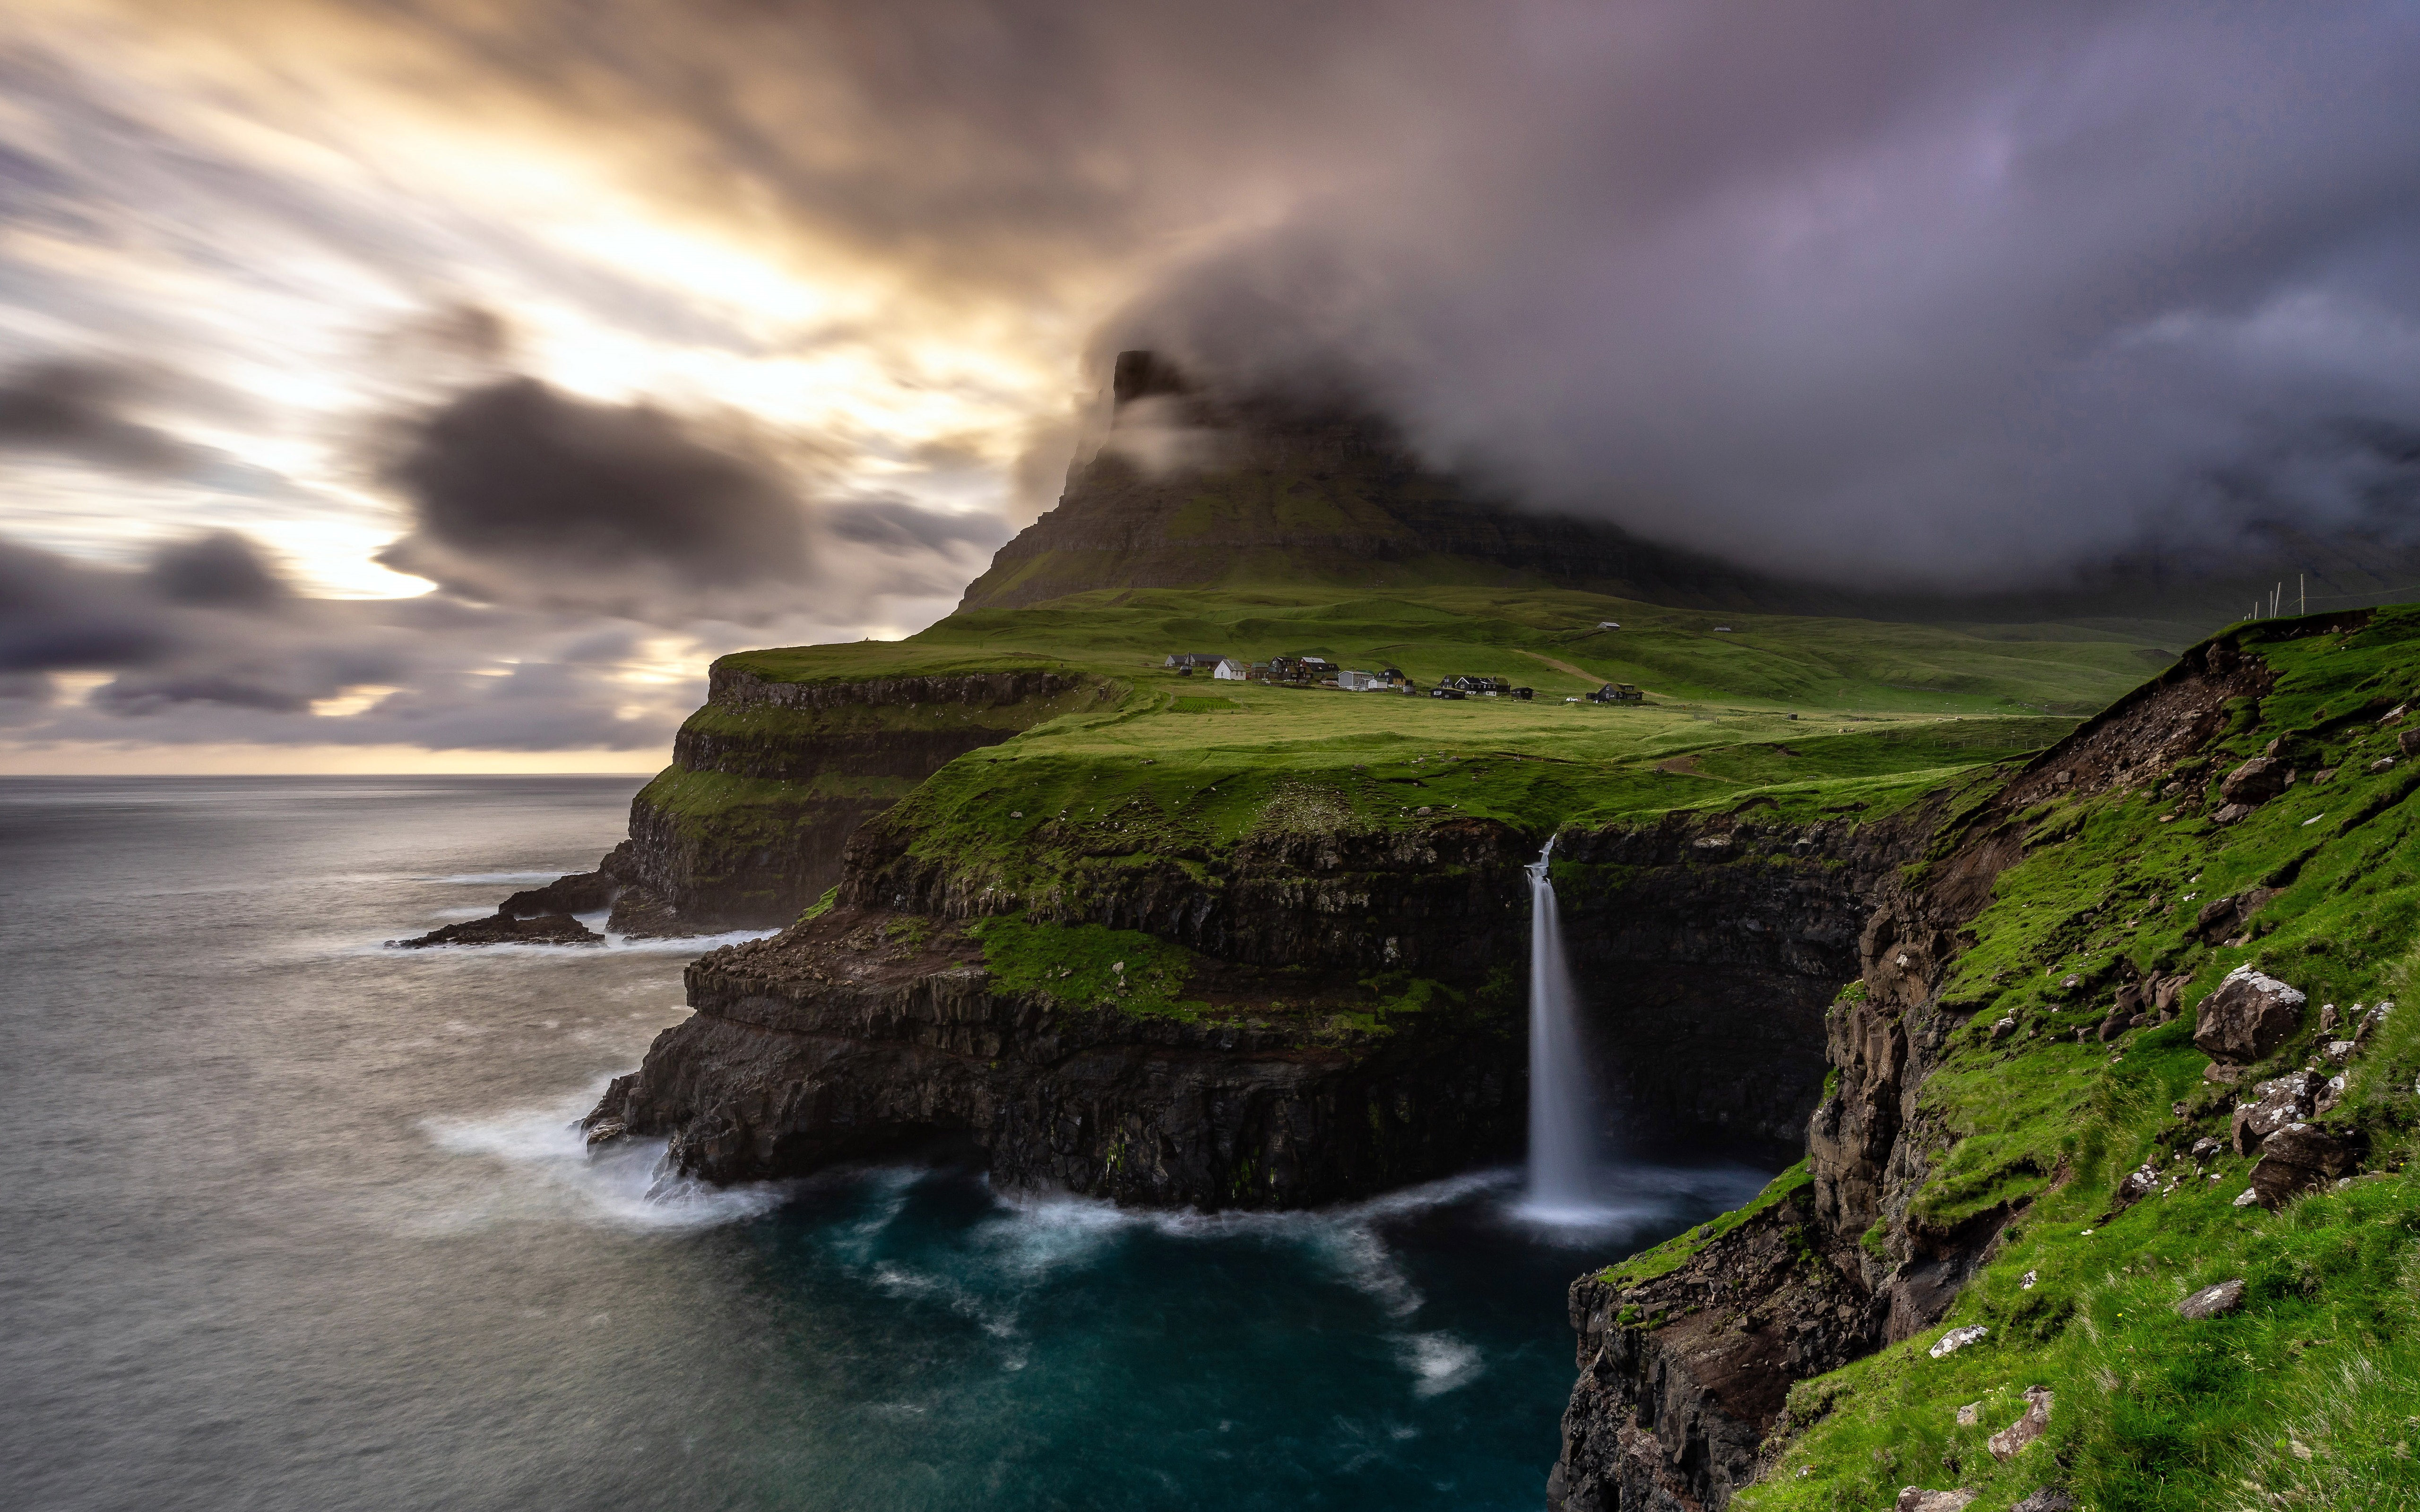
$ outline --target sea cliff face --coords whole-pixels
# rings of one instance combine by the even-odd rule
[[[1359,830],[1271,822],[1196,858],[1125,850],[1107,824],[1037,832],[1036,842],[1080,855],[1036,895],[1011,890],[959,853],[920,851],[915,825],[893,814],[868,824],[851,841],[834,907],[768,941],[712,952],[690,971],[692,1020],[668,1033],[597,1107],[592,1129],[670,1137],[675,1164],[717,1181],[785,1175],[882,1149],[952,1138],[973,1149],[1001,1183],[1052,1186],[1150,1205],[1291,1206],[1337,1200],[1515,1155],[1523,1119],[1527,864],[1543,840],[1489,821],[1450,818],[1408,828]],[[1751,815],[1681,815],[1563,836],[1557,871],[1606,1069],[1668,1137],[1772,1147],[1776,1131],[1803,1127],[1822,1087],[1821,1007],[1852,972],[1863,904],[1924,830],[1920,819],[1759,825]],[[1147,956],[1159,987],[1136,996]]]
[[[849,836],[952,760],[1102,698],[1098,679],[1049,670],[795,683],[766,677],[736,658],[724,658],[710,674],[708,700],[685,724],[675,739],[673,764],[632,799],[628,840],[601,864],[623,888],[614,904],[613,928],[634,933],[678,933],[786,924],[839,879]]]
[[[881,910],[838,907],[771,940],[714,951],[687,977],[694,1016],[659,1038],[640,1071],[614,1082],[590,1120],[591,1131],[669,1136],[679,1167],[718,1181],[804,1173],[832,1163],[939,1146],[972,1147],[1001,1186],[1065,1190],[1138,1205],[1262,1208],[1311,1206],[1440,1175],[1518,1149],[1518,1045],[1497,1005],[1430,1005],[1374,1022],[1301,982],[1270,983],[1249,972],[1207,972],[1187,985],[1215,996],[1191,1007],[1136,1011],[1119,982],[1090,1006],[1041,986],[1012,986],[986,966],[984,943],[957,924]]]

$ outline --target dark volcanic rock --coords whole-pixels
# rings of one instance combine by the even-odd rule
[[[2257,1152],[2264,1141],[2281,1129],[2313,1117],[2317,1100],[2326,1087],[2325,1079],[2312,1072],[2299,1071],[2257,1085],[2253,1102],[2239,1103],[2232,1117],[2228,1142],[2237,1154],[2248,1157]]]
[[[563,876],[542,887],[513,893],[501,906],[499,912],[518,918],[551,914],[573,915],[597,911],[610,906],[620,885],[610,873],[599,871]]]
[[[2295,770],[2282,759],[2274,756],[2259,756],[2246,761],[2228,774],[2220,784],[2220,795],[2226,803],[2256,807],[2278,795],[2292,782]]]
[[[669,1139],[678,1167],[716,1181],[783,1176],[949,1139],[975,1146],[1001,1186],[1070,1190],[1138,1205],[1276,1208],[1330,1202],[1448,1173],[1518,1149],[1521,1125],[1520,1047],[1506,1025],[1424,1010],[1389,1032],[1355,1029],[1320,1010],[1299,976],[1289,983],[1307,1011],[1242,1014],[1242,1022],[1192,1022],[1059,1004],[1038,995],[996,992],[976,943],[955,928],[864,910],[836,909],[775,938],[714,951],[689,968],[692,1018],[660,1035],[640,1072],[615,1080],[589,1121]]]
[[[1781,1419],[1791,1381],[1835,1368],[1871,1350],[1883,1341],[1883,1308],[1862,1282],[1854,1258],[1807,1252],[1816,1235],[1810,1196],[1805,1190],[1742,1223],[1673,1273],[1624,1288],[1584,1275],[1569,1292],[1581,1373],[1563,1420],[1563,1449],[1549,1487],[1548,1504],[1559,1512],[1621,1512],[1718,1505],[1764,1469],[1763,1443]]]
[[[2366,1151],[2366,1137],[2357,1130],[2334,1130],[2320,1125],[2297,1122],[2275,1132],[2261,1145],[2261,1157],[2251,1172],[2251,1187],[2261,1206],[2273,1210],[2332,1180],[2352,1174]]]
[[[2194,1043],[2215,1058],[2240,1063],[2257,1062],[2273,1054],[2299,1026],[2306,995],[2282,981],[2256,971],[2247,964],[2237,967],[2199,1004]]]
[[[386,942],[391,948],[418,949],[441,946],[510,944],[604,945],[605,939],[567,914],[543,914],[522,918],[501,912],[491,917],[448,925],[413,939]]]

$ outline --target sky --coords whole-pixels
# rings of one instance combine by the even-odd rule
[[[2420,485],[2420,8],[2408,4],[1942,6],[1390,0],[859,5],[787,0],[16,1],[0,18],[0,772],[653,770],[722,651],[907,634],[946,612],[999,544],[1052,502],[1114,350],[1147,345],[1237,382],[1344,384],[1399,422],[1415,446],[1529,506],[1584,515],[1769,570],[1930,587],[2024,586],[2144,546],[2221,548],[2269,524],[2411,539]]]

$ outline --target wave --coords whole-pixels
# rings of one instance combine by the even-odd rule
[[[549,884],[568,873],[559,870],[535,872],[501,872],[454,874],[418,877],[413,880],[433,885],[470,886],[506,886],[523,887]]]
[[[719,933],[689,936],[631,938],[600,930],[604,916],[579,916],[582,922],[605,934],[604,946],[523,942],[444,945],[411,951],[390,950],[383,940],[375,943],[356,942],[345,954],[381,956],[386,959],[539,958],[589,958],[619,954],[694,956],[727,946],[768,938],[781,932],[774,929],[727,931]],[[490,910],[480,910],[467,917],[487,917]]]
[[[667,1171],[664,1141],[623,1140],[591,1153],[578,1121],[602,1094],[607,1081],[599,1079],[584,1093],[543,1108],[519,1110],[485,1119],[423,1119],[421,1126],[441,1150],[500,1160],[519,1180],[518,1188],[486,1209],[483,1217],[558,1218],[636,1230],[689,1230],[720,1226],[763,1215],[786,1200],[787,1188],[769,1182],[718,1188]]]
[[[1450,1333],[1438,1332],[1395,1336],[1404,1365],[1415,1378],[1414,1394],[1424,1398],[1453,1391],[1473,1381],[1485,1372],[1484,1361],[1480,1348]]]

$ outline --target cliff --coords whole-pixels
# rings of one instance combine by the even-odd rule
[[[2002,782],[1949,800],[1914,862],[1876,888],[1854,947],[1857,980],[1823,1015],[1829,1089],[1808,1123],[1807,1161],[1744,1211],[1573,1285],[1579,1368],[1549,1502],[1563,1510],[1885,1504],[1904,1481],[1969,1498],[2117,1494],[2111,1504],[2208,1505],[2229,1479],[2211,1468],[2242,1458],[2218,1396],[2160,1414],[2132,1398],[2175,1390],[2152,1358],[2201,1359],[2170,1304],[2253,1261],[2265,1209],[2295,1203],[2300,1230],[2371,1222],[2356,1198],[2304,1196],[2355,1172],[2398,1125],[2419,1049],[2350,1039],[2339,1009],[2412,974],[2413,754],[2406,704],[2420,692],[2420,614],[2392,610],[2263,625],[2216,639]],[[2269,1297],[2321,1298],[2337,1318],[2397,1305],[2374,1265],[2267,1282]],[[2300,1369],[2304,1346],[2238,1337],[2242,1365],[2196,1365],[2201,1392],[2251,1393],[2261,1371]],[[2057,1409],[1989,1446],[1961,1431],[2030,1381]],[[2307,1057],[2318,1069],[2247,1136],[2232,1087],[2269,1088]],[[2252,980],[2276,988],[2269,1039],[2246,1041],[2227,1021]],[[2177,1500],[2115,1491],[2136,1478],[2177,1487]]]
[[[1098,678],[1061,670],[1002,671],[796,681],[770,676],[752,664],[768,653],[724,657],[710,671],[707,702],[680,728],[670,765],[633,797],[628,839],[599,864],[615,885],[611,928],[636,934],[675,934],[786,924],[840,879],[844,851],[850,835],[957,756],[1001,742],[1050,717],[1100,702],[1111,689]]]

